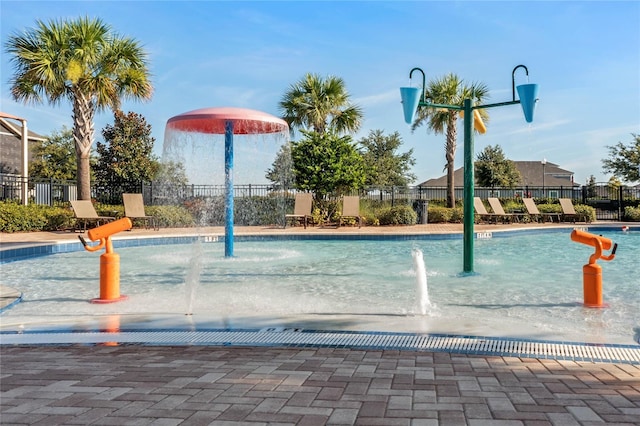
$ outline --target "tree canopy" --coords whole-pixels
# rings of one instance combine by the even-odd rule
[[[395,132],[390,135],[385,136],[382,130],[371,130],[368,136],[364,137],[358,141],[360,145],[366,172],[365,185],[390,186],[406,186],[415,181],[416,177],[411,171],[411,167],[416,164],[413,156],[413,149],[401,154],[395,153],[403,143],[399,133]]]
[[[146,121],[144,117],[134,112],[124,113],[117,110],[114,114],[114,124],[105,126],[102,132],[105,142],[97,142],[98,161],[95,168],[96,178],[102,182],[117,185],[123,185],[135,182],[149,182],[154,178],[159,169],[159,162],[153,154],[153,148],[155,140],[151,135],[151,127]]]
[[[365,182],[364,164],[361,156],[355,147],[350,136],[339,136],[333,133],[303,132],[304,137],[299,142],[292,142],[291,154],[293,162],[296,189],[312,192],[316,200],[324,199],[328,195],[339,196],[361,188]]]
[[[74,179],[76,175],[76,167],[74,142],[72,129],[63,126],[60,131],[55,131],[43,141],[33,145],[32,150],[32,159],[29,165],[29,176],[35,178],[40,178],[70,180]]]
[[[283,118],[289,125],[291,129],[308,130],[321,134],[331,131],[339,135],[356,132],[360,127],[363,113],[359,106],[352,104],[343,79],[333,76],[329,76],[325,79],[316,74],[307,73],[301,80],[292,85],[283,96],[279,104]]]
[[[291,145],[288,143],[284,143],[281,147],[276,156],[271,168],[267,170],[265,177],[273,183],[273,188],[278,189],[287,190],[294,187],[295,181],[295,177],[293,169],[293,164],[291,156]]]
[[[602,160],[603,170],[611,173],[615,176],[624,179],[625,181],[632,182],[640,181],[640,134],[632,134],[633,139],[628,146],[621,142],[619,142],[615,145],[607,147],[609,151],[609,158]]]
[[[147,99],[151,97],[152,90],[146,60],[147,55],[137,41],[117,35],[111,28],[99,19],[83,17],[71,20],[53,20],[46,22],[38,20],[35,27],[9,37],[4,45],[14,69],[14,73],[10,81],[12,97],[17,101],[39,103],[46,99],[52,104],[57,104],[64,100],[70,101],[73,108],[73,132],[76,154],[78,195],[81,200],[90,199],[90,161],[91,149],[94,139],[94,117],[96,112],[107,108],[118,110],[122,98]]]
[[[475,164],[475,178],[478,185],[485,187],[504,187],[513,188],[520,182],[521,176],[512,160],[507,159],[500,145],[493,146],[489,145],[478,155]]]

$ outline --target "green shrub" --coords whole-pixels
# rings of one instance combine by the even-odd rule
[[[623,220],[627,221],[636,222],[640,222],[640,207],[625,206]]]
[[[523,203],[514,199],[503,199],[505,200],[501,200],[505,213],[514,213],[514,212],[518,213],[522,212],[526,210]]]
[[[587,222],[592,222],[596,220],[596,211],[594,207],[586,205],[575,205],[574,208],[579,218],[579,220]]]
[[[543,204],[538,204],[537,206],[540,213],[562,213],[562,209],[560,205],[558,204],[549,203],[545,203]]]
[[[195,221],[191,213],[186,208],[181,206],[164,205],[162,206],[149,206],[145,208],[145,212],[156,219],[158,226],[163,227],[191,227],[195,226]]]
[[[412,225],[416,224],[417,218],[417,214],[411,206],[407,205],[397,205],[399,206],[390,207],[380,210],[378,217],[380,225]]]
[[[450,209],[451,211],[451,215],[450,222],[455,223],[461,223],[463,220],[463,215],[464,217],[463,211],[463,207],[457,207]]]
[[[452,220],[453,213],[453,209],[445,207],[435,206],[429,206],[428,211],[428,223],[446,223]]]
[[[7,232],[5,233],[36,231],[53,231],[68,228],[72,223],[73,214],[70,210],[62,208],[33,204],[25,206],[12,201],[0,202],[0,232]]]

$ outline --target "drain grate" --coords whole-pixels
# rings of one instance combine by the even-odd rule
[[[511,339],[488,337],[399,333],[309,331],[298,329],[264,329],[262,330],[207,330],[193,331],[171,330],[137,330],[114,332],[5,332],[0,333],[0,345],[101,344],[186,345],[228,346],[309,347],[331,347],[361,349],[389,349],[445,352],[467,354],[507,356],[582,361],[640,364],[640,346],[630,345],[611,345]]]

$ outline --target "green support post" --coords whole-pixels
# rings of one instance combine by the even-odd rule
[[[471,99],[464,99],[464,113],[464,167],[463,226],[463,274],[473,274],[474,270],[474,165],[474,161],[473,157],[474,153],[473,108],[473,103]]]
[[[414,71],[422,73],[422,89],[407,87],[400,88],[403,105],[403,110],[406,123],[410,124],[414,122],[415,113],[420,107],[433,108],[443,108],[449,110],[460,111],[464,112],[464,155],[463,238],[463,275],[474,275],[474,224],[475,220],[474,201],[475,184],[474,169],[474,110],[520,104],[521,100],[515,100],[516,87],[514,74],[518,68],[524,68],[528,77],[528,69],[523,65],[517,65],[512,72],[512,101],[474,106],[472,99],[464,99],[463,106],[431,103],[425,93],[426,84],[424,71],[416,66],[409,73],[410,80]],[[523,111],[527,122],[532,122],[538,88],[536,84],[526,84],[517,87],[520,97],[524,98]]]

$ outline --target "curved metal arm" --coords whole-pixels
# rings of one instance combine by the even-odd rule
[[[409,77],[412,78],[412,75],[414,71],[419,71],[422,75],[422,91],[420,99],[420,103],[425,101],[425,94],[426,86],[425,81],[426,81],[424,72],[421,68],[417,67],[414,67],[410,72]]]
[[[107,240],[108,239],[101,239],[99,240],[99,244],[95,246],[90,246],[87,242],[82,236],[78,236],[79,239],[83,245],[84,249],[90,252],[94,252],[99,250],[105,247]]]
[[[515,73],[518,68],[524,68],[525,71],[528,78],[528,70],[526,66],[521,64],[522,65],[518,65],[513,69],[512,74],[512,100],[515,101]]]

